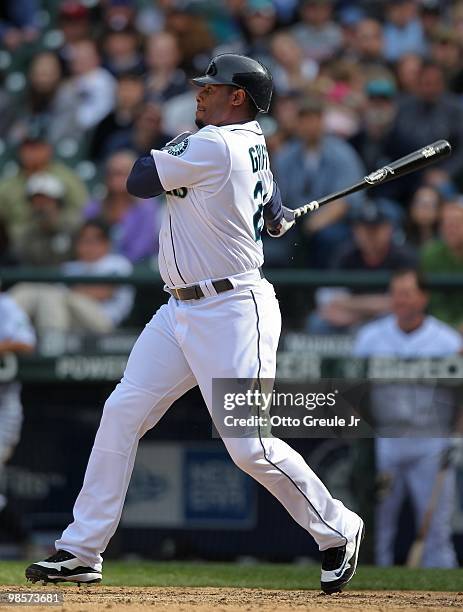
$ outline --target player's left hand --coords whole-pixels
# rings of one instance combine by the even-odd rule
[[[283,213],[283,217],[279,224],[273,225],[266,224],[267,233],[274,238],[278,238],[284,235],[295,223],[295,218],[293,210],[284,206],[282,207]]]

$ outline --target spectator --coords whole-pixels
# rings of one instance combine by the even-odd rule
[[[454,149],[451,157],[440,164],[439,170],[452,178],[456,177],[461,171],[463,167],[463,109],[460,101],[455,95],[446,91],[444,75],[441,67],[434,63],[428,62],[423,65],[420,74],[417,95],[403,100],[399,107],[394,128],[393,140],[396,144],[398,157],[440,139],[446,139],[450,141]],[[415,183],[420,179],[420,175],[416,172],[413,176]],[[421,129],[416,129],[417,124]]]
[[[89,39],[85,39],[72,44],[71,49],[70,67],[71,75],[70,79],[62,85],[58,93],[56,105],[57,111],[63,113],[68,112],[68,119],[66,123],[67,131],[60,136],[74,137],[78,140],[84,135],[86,131],[95,127],[114,107],[116,83],[114,77],[105,69],[101,65],[101,59],[95,42]]]
[[[215,43],[209,27],[205,17],[198,12],[194,3],[190,3],[184,4],[181,8],[176,2],[166,13],[165,30],[172,33],[177,39],[180,49],[180,54],[182,58],[182,67],[188,74],[193,73],[197,74],[198,70],[198,66],[203,66],[205,58],[211,56]]]
[[[116,31],[121,31],[127,28],[133,27],[136,13],[136,3],[131,0],[110,0],[103,3],[103,21],[107,28]]]
[[[0,69],[0,137],[5,138],[16,116],[16,114],[13,102],[13,98],[7,90],[5,86],[6,76],[4,70]]]
[[[57,265],[69,259],[71,253],[72,235],[76,227],[76,223],[70,223],[63,214],[63,200],[65,192],[62,182],[52,174],[44,173],[39,173],[31,176],[27,181],[26,190],[31,212],[29,221],[24,224],[19,235],[15,241],[14,252],[20,263],[30,265]]]
[[[232,47],[220,48],[217,52],[233,52],[250,56],[266,65],[273,73],[273,60],[271,52],[271,44],[272,40],[271,35],[276,26],[277,16],[272,0],[247,0],[244,7],[241,12],[241,17],[239,21],[243,35],[243,37],[239,44],[235,43]]]
[[[63,207],[63,214],[70,223],[81,217],[81,209],[88,199],[86,189],[80,178],[69,168],[62,163],[54,160],[52,147],[47,141],[39,126],[31,125],[25,138],[19,148],[18,154],[19,168],[13,176],[0,180],[0,214],[7,222],[9,231],[14,239],[22,226],[30,217],[30,208],[26,190],[27,181],[32,174],[47,172],[61,181],[64,186]]]
[[[164,131],[168,134],[172,135],[186,131],[194,132],[197,128],[194,121],[194,117],[196,109],[196,98],[197,88],[191,84],[186,92],[170,99],[168,104],[165,104],[162,109],[162,122]]]
[[[117,79],[116,102],[115,107],[96,127],[93,133],[89,153],[90,158],[98,161],[102,161],[115,151],[128,146],[136,118],[142,107],[144,98],[144,85],[143,78],[135,73],[130,72],[120,74]]]
[[[165,29],[166,17],[166,13],[172,9],[174,2],[171,0],[163,0],[162,4],[157,2],[155,3],[151,3],[141,6],[137,12],[134,22],[136,29],[141,33],[144,38],[149,36],[151,34]]]
[[[287,144],[299,136],[299,112],[301,104],[300,95],[295,91],[290,91],[283,94],[281,93],[274,96],[272,104],[273,110],[273,115],[275,118],[282,145]]]
[[[61,47],[58,52],[60,57],[64,64],[68,75],[72,54],[72,47],[75,43],[92,38],[92,27],[89,8],[77,0],[65,0],[59,3],[58,22],[58,27],[63,37],[63,42]]]
[[[440,0],[420,0],[419,9],[419,16],[425,38],[427,41],[440,26],[446,11],[445,2],[441,4]]]
[[[13,380],[8,382],[0,382],[0,526],[9,523],[8,536],[23,541],[26,535],[12,509],[8,510],[6,492],[3,486],[5,465],[12,454],[19,440],[23,418],[23,410],[21,400],[21,386],[17,381]],[[26,315],[7,294],[0,293],[0,356],[3,360],[4,356],[12,353],[17,354],[27,354],[34,350],[36,340],[34,332]]]
[[[461,417],[455,418],[456,402],[450,389],[435,384],[391,381],[373,384],[369,404],[378,436],[375,441],[378,481],[384,483],[377,506],[375,543],[377,564],[383,566],[394,565],[394,543],[402,504],[407,493],[411,498],[417,531],[422,525],[433,494],[437,475],[451,446],[449,439],[453,431],[460,429]],[[354,346],[354,355],[358,357],[382,357],[392,359],[444,357],[454,355],[463,349],[462,338],[457,332],[439,320],[425,314],[429,294],[414,270],[403,270],[395,272],[390,284],[392,314],[383,319],[368,324],[358,333]],[[422,566],[447,568],[456,566],[456,557],[451,538],[451,519],[454,508],[455,484],[455,467],[449,466],[446,471],[425,541]]]
[[[450,8],[450,21],[455,29],[459,34],[461,36],[463,33],[463,3],[461,0],[457,0]]]
[[[329,59],[335,55],[340,49],[342,44],[342,31],[332,18],[333,8],[333,0],[302,0],[300,12],[301,18],[301,22],[292,27],[292,32],[296,40],[302,48],[306,57],[319,62]]]
[[[146,45],[145,60],[147,68],[146,83],[147,96],[153,101],[161,103],[183,93],[188,89],[185,72],[180,67],[182,58],[178,42],[176,38],[172,33],[166,32],[159,32],[150,36]]]
[[[24,99],[15,110],[16,117],[9,130],[9,140],[16,144],[22,140],[29,124],[36,121],[42,124],[46,132],[47,140],[53,143],[57,142],[61,128],[61,121],[55,107],[57,92],[61,84],[62,74],[62,67],[57,55],[47,50],[34,56],[31,62],[28,73],[28,84]]]
[[[318,67],[317,63],[310,59],[304,57],[300,46],[288,32],[278,32],[273,36],[271,45],[274,61],[276,62],[272,74],[276,93],[302,92],[307,88],[308,84],[315,79],[318,71]]]
[[[348,5],[347,6],[341,7],[337,14],[342,30],[342,53],[344,57],[349,58],[353,56],[357,43],[357,26],[365,17],[365,12],[360,6]]]
[[[171,137],[163,130],[163,119],[161,107],[157,104],[150,102],[146,102],[140,109],[136,117],[130,140],[124,144],[126,149],[131,149],[138,155],[148,154],[152,148],[157,149],[162,148]],[[181,124],[177,124],[177,131],[182,132]]]
[[[384,56],[387,61],[395,61],[401,57],[404,53],[417,53],[423,56],[426,51],[426,47],[422,24],[418,18],[417,9],[417,3],[413,0],[390,0],[386,6],[386,21],[384,27]]]
[[[354,54],[353,55],[356,61],[365,69],[370,73],[378,70],[378,67],[382,68],[385,64],[384,55],[384,38],[382,26],[380,22],[371,18],[365,18],[357,23],[355,30],[355,35],[353,39]]]
[[[113,251],[124,256],[132,262],[136,262],[146,258],[156,253],[158,249],[158,236],[160,225],[160,199],[152,199],[138,200],[129,195],[126,188],[126,180],[137,157],[132,152],[122,151],[112,155],[107,161],[105,182],[106,190],[106,195],[103,200],[90,202],[85,209],[85,217],[89,219],[98,218],[104,219],[110,228]]]
[[[366,168],[371,169],[380,168],[392,159],[390,136],[397,111],[396,94],[396,87],[392,80],[385,78],[378,78],[367,82],[365,89],[366,97],[365,104],[363,109],[361,127],[359,131],[350,141],[360,156]]]
[[[450,29],[441,27],[434,32],[431,38],[431,51],[430,55],[432,60],[441,67],[444,73],[447,86],[455,93],[462,93],[454,87],[459,74],[461,74],[461,53],[462,49],[459,37],[457,33]]]
[[[0,218],[0,267],[3,267],[15,265],[18,263],[12,252],[11,241],[7,225],[4,219]]]
[[[380,77],[367,82],[365,89],[366,96],[364,105],[360,114],[361,118],[360,129],[349,141],[360,156],[367,171],[383,167],[393,160],[400,156],[397,151],[397,144],[395,140],[393,131],[398,110],[397,92],[393,79],[386,77]],[[399,202],[405,202],[411,190],[410,185],[415,185],[415,178],[410,179],[406,177],[399,181],[393,181],[377,186],[374,193],[378,197],[388,198]]]
[[[38,15],[40,8],[40,3],[36,0],[6,0],[1,4],[0,13],[0,44],[13,53],[21,45],[34,42],[39,37],[39,22]]]
[[[296,208],[302,203],[311,201],[356,181],[365,173],[361,161],[351,146],[339,138],[326,135],[323,122],[324,105],[320,100],[312,98],[305,101],[299,112],[298,139],[282,148],[274,157],[274,170],[285,204],[291,208]],[[362,196],[355,194],[347,198],[338,200],[307,217],[304,224],[304,229],[311,237],[311,245],[309,257],[310,264],[315,267],[326,267],[335,246],[350,233],[346,221],[346,216],[350,205],[360,204]],[[278,241],[283,242],[285,237]]]
[[[143,58],[140,49],[140,45],[139,36],[136,30],[130,26],[126,26],[122,28],[110,28],[105,32],[103,40],[104,59],[103,66],[117,78],[121,74],[129,72],[133,72],[137,74],[142,74],[144,70]]]
[[[363,92],[363,84],[365,76],[361,67],[354,62],[340,59],[325,64],[320,70],[317,84],[324,92],[326,103],[326,108],[324,114],[324,124],[326,132],[346,140],[358,132],[360,120],[359,116],[364,97]]]
[[[405,97],[409,95],[415,96],[418,95],[420,76],[423,64],[423,60],[419,55],[412,53],[408,53],[401,56],[395,64],[395,73],[399,92]]]
[[[440,232],[441,238],[425,245],[421,258],[421,265],[423,272],[443,274],[450,273],[461,273],[463,266],[463,199],[459,196],[454,199],[443,203],[441,215]],[[463,330],[463,320],[462,295],[461,291],[444,292],[440,291],[433,291],[430,302],[430,313],[447,323],[459,327]]]
[[[415,193],[410,204],[406,229],[406,234],[408,243],[420,249],[426,246],[427,243],[437,238],[442,199],[438,190],[430,186],[421,186]]]
[[[353,217],[353,243],[341,247],[331,260],[332,268],[338,270],[376,271],[385,270],[395,270],[407,267],[415,267],[417,263],[417,255],[407,246],[399,246],[394,243],[393,211],[382,202],[368,200]],[[389,312],[390,304],[389,297],[383,293],[372,292],[355,294],[344,288],[342,289],[323,290],[316,294],[317,310],[309,317],[308,330],[313,333],[345,333],[368,320]]]
[[[29,315],[33,321],[38,332],[42,333],[52,330],[66,332],[71,330],[95,333],[109,333],[130,313],[133,301],[133,289],[129,286],[105,285],[74,285],[70,286],[30,283],[19,283],[10,290],[10,295]],[[67,276],[121,275],[126,276],[131,273],[132,267],[129,261],[123,256],[110,253],[111,247],[109,229],[103,221],[91,220],[84,223],[77,234],[76,243],[76,251],[77,259],[63,264],[62,269]]]
[[[431,58],[442,68],[445,75],[447,86],[453,93],[459,94],[463,93],[463,70],[461,64],[461,59],[462,46],[459,36],[456,31],[446,28],[441,27],[434,32],[431,39]]]

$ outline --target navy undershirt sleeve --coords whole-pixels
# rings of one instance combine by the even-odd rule
[[[157,196],[164,192],[165,190],[160,181],[158,173],[154,159],[150,156],[146,156],[138,159],[135,163],[127,179],[126,186],[128,192],[132,195],[139,198],[149,198]]]
[[[268,226],[275,226],[279,224],[284,216],[283,211],[282,200],[280,190],[276,182],[274,180],[273,185],[273,193],[270,199],[264,207],[263,216],[265,221]]]

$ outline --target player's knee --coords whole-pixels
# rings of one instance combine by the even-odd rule
[[[237,467],[249,474],[251,474],[257,470],[259,465],[264,459],[262,447],[258,444],[258,440],[251,439],[245,438],[247,439],[230,439],[225,441],[226,446],[230,456]]]
[[[126,432],[130,435],[135,434],[141,434],[143,427],[148,415],[153,408],[153,396],[142,391],[122,381],[115,389],[107,399],[105,403],[101,422],[107,427],[115,427],[118,431]]]

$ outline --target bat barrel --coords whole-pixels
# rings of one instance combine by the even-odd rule
[[[446,140],[439,140],[390,163],[386,166],[375,171],[365,177],[366,186],[370,185],[373,186],[377,184],[384,183],[421,169],[440,160],[445,158],[451,154],[452,149],[450,143]]]
[[[451,154],[452,148],[448,141],[442,139],[419,149],[399,159],[389,163],[388,165],[374,171],[355,184],[342,190],[330,194],[311,203],[295,209],[295,219],[317,209],[318,207],[351,194],[401,177],[411,172],[423,169],[427,166],[447,157]]]

